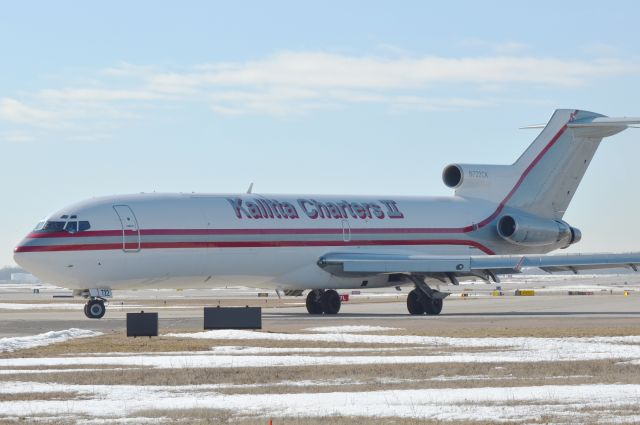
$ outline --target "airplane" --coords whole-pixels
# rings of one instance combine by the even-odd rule
[[[452,164],[445,167],[442,176],[444,184],[455,191],[452,197],[282,195],[249,193],[239,194],[142,194],[100,197],[68,206],[44,218],[14,249],[14,262],[41,279],[73,290],[74,295],[87,299],[84,310],[87,318],[98,319],[105,315],[105,303],[117,289],[206,288],[234,285],[273,289],[299,295],[307,289],[306,307],[309,314],[338,314],[342,304],[337,289],[358,289],[414,285],[407,297],[407,311],[413,315],[438,315],[448,294],[432,287],[470,279],[499,282],[499,275],[519,273],[534,266],[550,273],[620,267],[638,269],[640,253],[546,255],[552,251],[569,247],[581,240],[581,231],[561,219],[602,139],[640,123],[640,118],[613,118],[582,110],[558,109],[525,152],[511,165]]]

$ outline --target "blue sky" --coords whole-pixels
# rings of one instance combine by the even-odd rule
[[[512,163],[536,134],[517,127],[546,121],[555,108],[582,108],[614,116],[640,114],[640,58],[637,2],[581,2],[579,7],[570,2],[373,2],[191,2],[24,2],[5,3],[0,18],[0,188],[4,205],[0,210],[0,265],[12,263],[11,248],[44,215],[67,204],[97,195],[151,191],[243,192],[252,180],[257,192],[442,195],[450,193],[441,182],[442,167],[451,162]],[[565,218],[585,234],[577,251],[638,250],[635,218],[640,212],[636,191],[640,130],[630,130],[603,142]]]

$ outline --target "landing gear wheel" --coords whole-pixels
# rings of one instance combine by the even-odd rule
[[[424,303],[424,308],[427,315],[437,315],[441,313],[443,306],[443,300],[441,299],[429,299],[425,298]]]
[[[341,305],[341,301],[340,296],[337,291],[333,290],[326,290],[320,298],[320,302],[322,306],[322,309],[325,314],[332,315],[336,314],[339,312]]]
[[[422,301],[420,294],[416,290],[412,290],[407,297],[407,309],[411,315],[421,315],[425,313],[425,307]]]
[[[322,294],[317,290],[313,290],[308,293],[306,300],[306,307],[309,314],[318,315],[323,313],[323,309],[320,300]]]
[[[99,319],[103,317],[106,311],[106,309],[103,301],[99,299],[93,299],[86,303],[84,308],[85,314],[88,318],[93,319]]]

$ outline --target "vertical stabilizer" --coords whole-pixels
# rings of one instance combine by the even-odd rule
[[[573,129],[570,124],[574,122],[591,121],[604,115],[584,111],[562,109],[555,112],[543,130],[518,160],[513,164],[514,170],[519,176],[505,204],[543,217],[562,218],[604,135],[598,133],[590,134],[583,134]]]
[[[498,212],[507,207],[515,208],[537,216],[558,219],[562,218],[582,179],[602,139],[627,129],[629,125],[640,123],[640,118],[612,118],[588,111],[561,109],[555,111],[550,120],[538,136],[516,162],[511,165],[456,164],[448,165],[443,172],[443,182],[449,187],[454,188],[458,196],[488,200],[500,204]]]

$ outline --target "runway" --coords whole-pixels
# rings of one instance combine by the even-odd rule
[[[443,311],[439,316],[412,316],[407,313],[404,301],[377,299],[373,302],[344,303],[339,314],[335,316],[311,316],[302,304],[303,298],[288,298],[284,300],[297,306],[272,307],[268,302],[258,301],[253,297],[245,299],[234,298],[225,300],[234,305],[263,303],[263,329],[280,331],[299,327],[301,323],[311,326],[316,323],[324,325],[369,325],[395,323],[410,329],[429,329],[435,332],[456,331],[467,329],[481,329],[485,332],[505,327],[522,329],[531,328],[558,327],[558,319],[566,328],[640,327],[640,296],[606,295],[578,296],[546,295],[548,296],[518,297],[513,296],[461,298],[452,296],[446,299]],[[35,333],[79,327],[99,331],[124,331],[127,312],[159,312],[161,330],[195,330],[202,329],[203,306],[215,306],[217,302],[206,299],[189,299],[189,306],[179,299],[164,305],[144,299],[144,294],[139,294],[140,298],[112,301],[104,318],[95,320],[85,318],[82,312],[82,300],[64,300],[65,309],[6,310],[0,308],[0,318],[3,324],[0,330],[0,337],[30,335]]]

